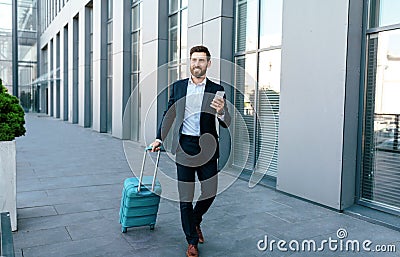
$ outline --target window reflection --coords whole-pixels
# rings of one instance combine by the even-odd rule
[[[236,49],[237,52],[243,51],[254,50],[257,48],[257,39],[258,41],[257,32],[258,27],[257,16],[257,0],[245,0],[243,1],[238,1],[237,10],[237,26]]]
[[[396,181],[399,181],[400,167],[400,161],[399,157],[400,153],[399,139],[400,125],[400,101],[398,100],[400,93],[400,30],[391,30],[369,35],[368,46],[366,86],[366,92],[364,129],[364,133],[362,183],[362,199],[375,203],[384,204],[387,206],[400,207],[400,184]]]
[[[238,57],[235,61],[236,65],[235,69],[235,106],[237,111],[234,118],[235,119],[234,138],[233,165],[252,170],[254,163],[254,151],[249,149],[254,149],[254,130],[255,112],[254,108],[255,96],[256,75],[257,69],[256,54],[249,54],[244,57]]]
[[[378,38],[378,51],[377,60],[376,83],[375,112],[379,113],[400,114],[400,100],[399,102],[400,91],[400,30],[393,30],[395,31],[380,32]]]
[[[377,62],[375,80],[375,117],[374,121],[375,143],[377,150],[392,150],[396,152],[400,151],[399,136],[400,126],[399,122],[400,116],[400,103],[399,99],[400,93],[400,30],[395,30],[393,31],[381,32],[378,36]]]
[[[260,22],[260,48],[267,48],[273,46],[277,46],[281,45],[282,27],[282,8],[283,0],[261,0],[260,13],[261,11],[260,17],[261,21]]]
[[[396,0],[371,0],[370,3],[370,13],[369,17],[370,21],[370,27],[379,27],[391,25],[398,24],[400,23],[400,18],[399,14],[400,6],[400,1]]]
[[[257,163],[257,169],[262,171],[267,169],[267,174],[272,175],[277,172],[278,133],[279,123],[278,123],[280,91],[280,81],[281,59],[281,49],[261,52],[260,54],[259,65],[259,78],[258,85],[259,89],[258,98],[258,108],[257,112],[259,125],[257,129],[257,136],[258,138],[256,147],[258,160]]]
[[[0,26],[0,77],[2,80],[3,85],[5,85],[9,92],[12,92],[12,42],[12,8],[11,1],[2,1],[0,4],[0,15],[1,19]]]
[[[245,115],[250,115],[250,116],[254,115],[255,90],[255,83],[257,68],[256,58],[256,54],[248,54],[245,58],[241,58],[236,61],[237,65],[238,65],[236,73],[236,85],[239,91],[237,98],[236,104],[241,106],[240,111]]]
[[[169,61],[168,65],[169,73],[169,83],[171,83],[178,79],[186,77],[186,62],[188,49],[187,42],[187,26],[188,18],[187,1],[183,0],[169,0],[169,22],[168,20],[169,31],[168,41],[169,47],[168,51]]]
[[[141,1],[134,0],[132,1],[131,18],[131,84],[130,88],[131,94],[128,104],[130,105],[130,137],[131,140],[137,141],[140,139],[141,127],[141,102],[140,89],[139,85],[140,77],[141,45],[141,36],[142,12]]]
[[[169,26],[169,59],[170,63],[172,61],[176,62],[178,59],[178,14],[176,14],[170,17]]]
[[[36,31],[36,1],[29,0],[27,1],[18,1],[18,29],[21,31]],[[11,11],[10,14],[11,16]]]
[[[179,0],[169,0],[169,13],[172,13],[177,11],[179,6]]]
[[[268,51],[260,53],[259,68],[260,69],[259,76],[259,89],[265,91],[270,90],[279,93],[280,91],[280,80],[281,58],[281,51],[279,48],[278,50]]]

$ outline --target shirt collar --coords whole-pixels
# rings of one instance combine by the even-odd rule
[[[189,82],[195,85],[200,86],[205,86],[207,78],[206,76],[203,81],[198,84],[195,84],[192,79],[192,76],[189,77]]]

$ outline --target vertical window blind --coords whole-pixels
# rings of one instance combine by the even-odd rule
[[[367,57],[364,111],[362,170],[361,175],[361,200],[371,203],[375,206],[382,207],[400,212],[400,139],[400,104],[398,100],[398,95],[400,95],[400,76],[398,71],[400,67],[400,50],[397,45],[400,40],[400,29],[385,31],[368,35],[367,46]]]

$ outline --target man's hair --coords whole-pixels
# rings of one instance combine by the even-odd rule
[[[193,53],[197,52],[201,52],[206,53],[207,58],[208,62],[211,58],[211,55],[207,47],[200,45],[196,46],[195,46],[190,49],[190,57],[191,57]]]

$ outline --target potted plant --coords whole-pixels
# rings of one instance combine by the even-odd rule
[[[11,217],[11,224],[13,232],[17,230],[16,207],[16,149],[15,138],[24,135],[26,131],[24,127],[25,122],[23,109],[20,104],[18,98],[9,94],[6,88],[2,85],[2,81],[0,78],[0,212],[9,212]]]

